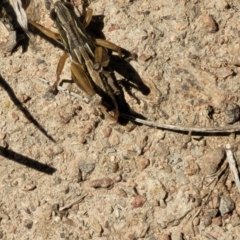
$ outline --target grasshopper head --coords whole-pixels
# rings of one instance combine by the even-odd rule
[[[58,1],[54,4],[54,8],[51,10],[50,15],[51,18],[54,22],[58,18],[60,22],[64,24],[66,22],[67,22],[71,21],[72,17],[71,14],[74,13],[74,7],[71,3],[59,1]]]

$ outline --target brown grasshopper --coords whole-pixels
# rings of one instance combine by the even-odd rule
[[[61,57],[58,64],[56,73],[57,79],[53,86],[55,89],[60,80],[60,75],[66,60],[70,55],[71,61],[71,67],[72,77],[76,84],[86,93],[91,96],[97,93],[104,99],[107,99],[108,102],[103,102],[106,106],[115,108],[114,118],[118,119],[119,113],[115,96],[121,94],[120,87],[115,82],[112,76],[112,72],[108,69],[109,57],[107,49],[117,52],[120,57],[121,55],[121,48],[111,42],[101,39],[92,39],[87,33],[85,29],[91,21],[92,17],[92,9],[86,10],[86,14],[83,22],[76,16],[73,5],[67,2],[57,1],[54,5],[54,7],[51,13],[51,17],[54,21],[59,32],[60,33],[55,33],[36,23],[30,20],[28,22],[37,28],[47,36],[56,40],[64,46],[65,50],[64,54]]]

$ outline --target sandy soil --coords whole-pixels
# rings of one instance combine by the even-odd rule
[[[1,49],[0,56],[0,70],[2,76],[0,90],[0,186],[1,190],[0,209],[0,239],[147,239],[151,240],[212,239],[238,239],[240,234],[240,197],[233,176],[229,170],[225,150],[226,144],[230,143],[238,167],[240,163],[239,135],[235,134],[202,134],[194,135],[162,130],[146,126],[129,123],[124,126],[102,117],[94,100],[90,99],[88,103],[60,91],[54,99],[47,101],[44,97],[47,86],[38,79],[43,78],[50,82],[54,82],[57,63],[63,51],[37,35],[36,40],[24,53],[21,47],[11,54]],[[147,95],[136,89],[131,89],[133,96],[125,92],[125,97],[132,110],[144,116],[149,120],[173,125],[205,127],[239,124],[239,70],[240,2],[236,0],[191,1],[133,0],[94,0],[90,5],[96,15],[104,15],[104,25],[103,32],[106,39],[138,55],[138,61],[130,62],[133,69],[132,77],[139,75],[151,92]],[[38,2],[37,7],[40,17],[40,23],[46,27],[56,31],[44,5]],[[7,42],[9,34],[2,23],[0,23],[0,42]],[[61,77],[63,79],[71,79],[68,59]],[[65,81],[63,87],[78,91],[77,87]],[[117,80],[123,78],[120,74],[116,73]],[[88,97],[83,92],[79,91],[81,96]],[[80,8],[79,1],[74,2]],[[120,68],[130,66],[123,64]]]

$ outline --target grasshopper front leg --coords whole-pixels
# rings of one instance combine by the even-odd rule
[[[64,67],[66,61],[68,57],[68,53],[66,52],[64,52],[64,53],[60,58],[58,63],[56,72],[57,78],[52,87],[51,91],[54,92],[55,92],[60,81],[60,76]]]

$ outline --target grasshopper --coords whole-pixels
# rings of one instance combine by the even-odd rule
[[[59,61],[56,72],[57,78],[53,86],[55,89],[60,80],[60,76],[66,60],[70,55],[71,61],[71,67],[72,78],[81,90],[91,96],[98,94],[104,99],[107,99],[107,102],[102,102],[108,107],[114,107],[114,118],[118,119],[119,114],[118,105],[115,97],[120,94],[121,91],[119,86],[115,83],[112,72],[108,69],[109,57],[107,49],[117,52],[120,57],[121,55],[121,48],[111,42],[101,39],[92,39],[87,33],[85,29],[91,21],[92,15],[92,10],[88,9],[86,12],[85,18],[83,22],[76,16],[73,5],[67,2],[58,1],[54,4],[54,8],[51,12],[51,17],[54,21],[59,32],[60,33],[55,33],[42,26],[30,20],[29,23],[36,27],[47,36],[57,41],[64,46],[65,50]]]

